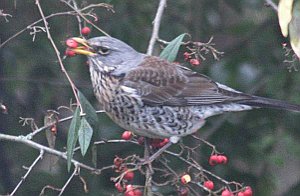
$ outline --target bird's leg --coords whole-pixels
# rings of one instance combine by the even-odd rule
[[[167,144],[162,147],[149,157],[150,156],[146,157],[143,158],[145,158],[144,161],[143,160],[141,164],[144,165],[151,163],[163,153],[166,149],[172,145],[172,143],[170,140]],[[145,142],[145,149],[146,147],[146,143],[148,142]],[[149,145],[147,145],[148,147],[149,149]]]
[[[150,141],[149,141],[150,139],[146,137],[144,143],[145,148],[144,151],[144,160],[140,163],[143,163],[140,165],[148,165],[149,173],[152,174],[154,173],[152,167],[151,162],[147,162],[148,159],[149,161],[150,153]]]

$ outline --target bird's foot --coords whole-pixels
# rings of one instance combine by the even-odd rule
[[[143,158],[145,159],[141,159],[139,164],[142,165],[148,165],[150,164],[155,160],[169,147],[173,144],[171,141],[169,142],[158,150],[153,154],[149,157],[150,156]]]

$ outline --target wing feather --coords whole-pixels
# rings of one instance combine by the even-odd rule
[[[137,94],[141,97],[145,104],[152,105],[186,106],[218,104],[220,103],[237,102],[251,99],[251,96],[235,91],[229,91],[228,89],[222,88],[216,83],[207,77],[198,73],[192,71],[186,68],[183,68],[179,65],[170,63],[157,57],[147,56],[141,64],[127,74],[122,81],[122,85],[135,89]]]

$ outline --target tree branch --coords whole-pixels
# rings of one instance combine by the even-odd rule
[[[36,142],[30,140],[23,136],[17,136],[2,134],[0,134],[0,140],[5,140],[17,142],[22,143],[33,148],[40,150],[42,150],[47,153],[55,155],[63,159],[67,160],[67,156],[66,153],[44,146]],[[94,173],[99,174],[103,170],[95,168],[92,167],[77,161],[74,159],[71,160],[71,161],[74,165],[78,165],[78,166],[93,172]]]
[[[15,188],[10,194],[12,196],[13,194],[14,196],[16,192],[23,182],[25,181],[29,174],[32,170],[34,166],[38,163],[38,161],[42,159],[44,154],[44,150],[42,149],[41,148],[39,156],[35,159],[35,160],[27,170],[26,174],[23,176],[22,176],[20,181]]]
[[[277,12],[278,10],[278,6],[271,0],[265,0],[266,4],[270,6],[272,8]]]
[[[149,40],[149,45],[147,51],[147,55],[152,55],[155,43],[158,37],[160,25],[163,12],[166,5],[167,0],[160,0],[159,6],[157,10],[157,12],[155,18],[153,22],[153,29],[150,41]]]

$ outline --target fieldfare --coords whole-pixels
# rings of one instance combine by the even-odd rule
[[[161,58],[140,53],[125,43],[115,38],[105,36],[101,36],[86,40],[79,38],[73,38],[83,46],[73,49],[77,54],[84,54],[88,56],[89,66],[92,84],[96,97],[112,120],[125,129],[130,130],[139,135],[151,138],[170,138],[171,142],[175,143],[182,137],[193,133],[203,126],[207,117],[227,112],[249,110],[264,107],[295,111],[300,112],[300,105],[287,103],[283,101],[260,97],[240,92],[224,85],[213,81],[208,77],[193,71],[183,66],[169,62]]]

